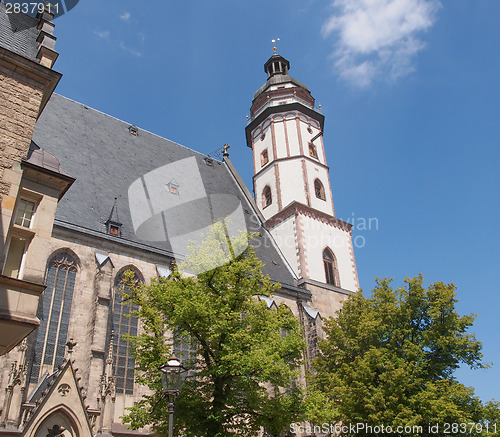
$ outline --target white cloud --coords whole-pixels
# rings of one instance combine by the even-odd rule
[[[120,19],[125,20],[123,21],[128,21],[131,17],[131,13],[129,12],[124,12],[121,16],[120,14]]]
[[[108,30],[104,31],[94,31],[95,34],[99,37],[103,39],[109,39],[110,33],[110,31]]]
[[[126,51],[131,54],[137,57],[143,56],[142,55],[142,53],[128,46],[122,41],[120,41],[119,45],[122,50]]]
[[[394,79],[414,71],[413,58],[425,45],[418,37],[419,33],[428,29],[434,24],[436,11],[440,6],[439,0],[333,0],[332,4],[335,10],[335,14],[327,20],[323,27],[323,35],[327,37],[334,33],[338,36],[333,57],[335,61],[335,66],[341,77],[360,87],[368,87],[378,75]]]

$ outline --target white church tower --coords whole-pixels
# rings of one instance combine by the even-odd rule
[[[325,287],[337,292],[356,291],[359,287],[351,236],[351,225],[336,218],[323,139],[324,117],[315,105],[315,101],[307,87],[289,75],[290,62],[276,53],[264,65],[268,81],[254,94],[249,122],[246,129],[247,145],[252,148],[254,168],[253,186],[257,205],[265,219],[265,224],[272,234],[281,250],[302,284],[309,288],[316,286]]]

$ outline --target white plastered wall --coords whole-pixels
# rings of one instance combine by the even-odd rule
[[[328,171],[325,167],[319,166],[308,160],[306,160],[307,177],[311,202],[311,207],[327,214],[334,215],[332,194],[330,188],[329,176]],[[316,197],[314,183],[316,179],[319,179],[324,187],[326,200],[322,200]]]
[[[299,273],[299,269],[297,253],[297,241],[295,223],[295,214],[286,219],[270,231],[270,232],[281,251],[294,272],[298,277]]]
[[[276,181],[274,165],[272,163],[268,168],[263,171],[254,181],[255,191],[255,196],[256,202],[258,206],[266,220],[274,215],[279,212],[278,207],[277,198]],[[262,197],[263,189],[267,184],[271,188],[272,200],[272,204],[263,209]]]
[[[306,193],[305,191],[302,164],[302,160],[299,158],[279,162],[279,168],[280,184],[282,207],[284,208],[294,201],[296,201],[307,205]]]
[[[351,236],[349,232],[307,216],[300,215],[300,223],[303,237],[302,244],[304,251],[304,256],[308,271],[308,278],[325,283],[325,275],[322,255],[324,248],[328,246],[332,251],[336,258],[339,272],[340,282],[340,287],[347,290],[353,291],[357,290],[356,274],[351,251]]]

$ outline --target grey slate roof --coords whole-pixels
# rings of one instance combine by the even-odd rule
[[[0,1],[0,46],[31,60],[37,61],[37,44],[36,40],[38,35],[37,26],[38,21],[34,18],[28,15],[21,13],[6,13],[6,4]]]
[[[63,170],[77,179],[59,203],[56,218],[57,225],[93,235],[106,236],[106,224],[117,197],[117,211],[121,224],[121,237],[114,237],[116,241],[148,248],[167,255],[173,251],[171,241],[147,241],[137,236],[134,230],[134,216],[129,207],[129,187],[142,179],[144,186],[148,184],[146,175],[159,168],[189,158],[201,177],[207,197],[220,194],[232,196],[241,202],[247,227],[251,231],[258,232],[262,235],[253,242],[257,255],[265,264],[264,271],[274,280],[285,284],[294,285],[294,278],[250,204],[225,164],[215,160],[210,167],[206,162],[206,156],[166,139],[139,129],[137,137],[128,132],[131,125],[54,93],[36,124],[33,141],[40,147],[57,157]],[[201,199],[190,203],[191,210],[184,210],[181,225],[187,229],[199,229],[199,221],[203,213]],[[182,192],[197,190],[195,172],[175,174],[175,181]],[[142,208],[139,201],[130,205],[139,216]],[[166,189],[165,185],[154,187],[149,184],[150,191]],[[163,228],[156,229],[161,234]],[[185,207],[180,204],[179,211]],[[228,206],[229,213],[233,206]]]

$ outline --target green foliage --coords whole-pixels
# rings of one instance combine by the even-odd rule
[[[139,372],[139,382],[148,386],[153,393],[134,405],[126,419],[134,428],[152,424],[157,432],[166,434],[168,427],[167,401],[163,398],[158,369],[172,354],[172,344],[165,341],[165,331],[176,331],[179,335],[195,340],[198,348],[198,361],[190,364],[195,376],[188,378],[176,403],[175,427],[187,436],[207,436],[256,435],[261,427],[275,435],[288,427],[291,421],[299,420],[302,392],[292,381],[296,378],[305,345],[298,322],[288,308],[280,306],[277,311],[269,308],[258,296],[268,296],[280,288],[261,272],[261,264],[250,245],[244,250],[250,238],[246,233],[229,241],[223,225],[215,224],[213,232],[200,247],[192,247],[192,254],[168,279],[162,278],[152,282],[150,286],[135,287],[130,296],[139,307],[137,315],[143,327],[142,333],[130,339]],[[184,271],[201,271],[197,277],[182,275]],[[219,260],[227,259],[229,249],[231,261],[219,267]]]
[[[406,280],[407,287],[392,289],[389,279],[378,280],[371,298],[365,298],[361,292],[351,295],[336,318],[329,319],[325,325],[326,339],[320,343],[321,354],[315,361],[316,374],[311,377],[311,393],[306,402],[309,419],[315,423],[329,422],[360,423],[390,426],[423,426],[423,432],[404,435],[437,435],[428,431],[429,424],[494,423],[498,420],[498,404],[491,403],[484,406],[474,394],[473,389],[465,387],[453,378],[453,373],[462,363],[474,368],[489,367],[482,363],[481,344],[468,330],[473,324],[475,316],[459,316],[455,309],[455,288],[453,284],[436,283],[424,289],[422,276]],[[461,435],[450,429],[449,435]],[[357,435],[374,435],[368,431]]]

